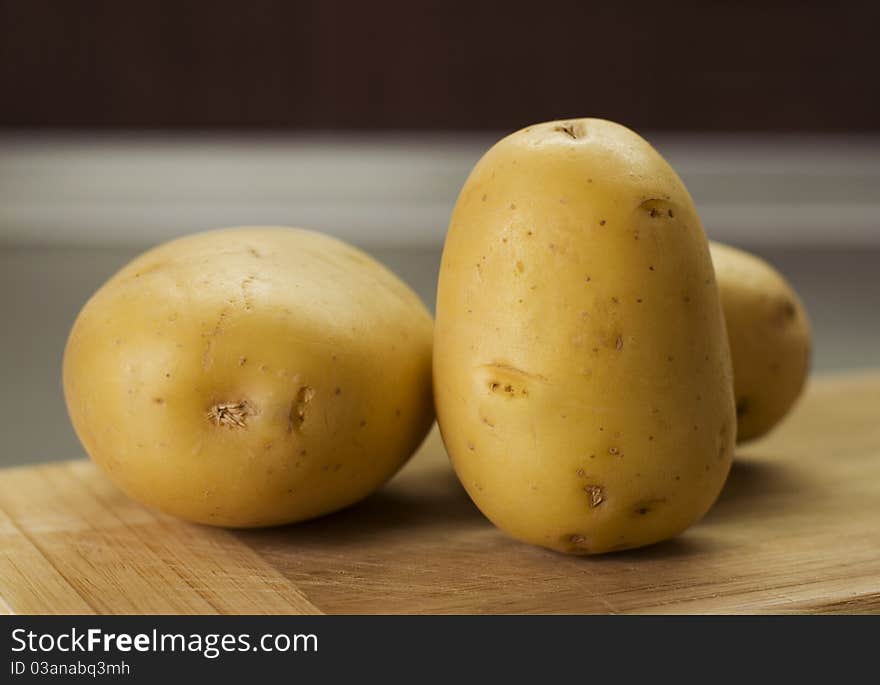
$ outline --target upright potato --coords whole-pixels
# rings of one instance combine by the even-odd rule
[[[642,546],[673,536],[701,517],[715,500],[728,474],[736,430],[729,354],[721,309],[706,238],[690,197],[678,176],[647,142],[623,126],[594,118],[533,125],[500,141],[478,162],[461,192],[451,220],[442,261],[437,302],[434,360],[435,402],[442,434],[457,473],[474,502],[496,525],[523,541],[570,553],[589,554]]]
[[[330,237],[294,228],[237,228],[192,235],[160,246],[138,257],[109,280],[84,306],[70,334],[64,358],[64,390],[72,423],[87,452],[128,495],[152,507],[196,522],[241,527],[288,523],[324,514],[355,502],[375,490],[399,468],[422,440],[431,422],[431,317],[416,295],[394,275],[364,253]]]
[[[766,433],[781,421],[794,404],[803,389],[810,368],[811,340],[809,321],[805,310],[795,291],[779,272],[759,257],[738,249],[718,243],[710,243],[731,348],[738,428],[737,437],[738,442],[754,439]]]

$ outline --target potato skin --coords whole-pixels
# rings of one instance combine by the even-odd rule
[[[458,476],[475,503],[492,522],[519,540],[568,553],[592,554],[647,545],[675,535],[700,518],[716,499],[730,467],[736,430],[729,355],[722,313],[705,235],[691,199],[679,177],[649,144],[627,128],[604,120],[582,119],[537,124],[502,139],[478,162],[462,190],[451,219],[439,277],[434,346],[435,403],[442,435]]]
[[[71,421],[86,451],[122,490],[141,503],[191,521],[231,527],[265,526],[300,521],[346,507],[374,491],[400,467],[420,443],[431,424],[431,317],[417,296],[393,274],[363,252],[330,237],[300,229],[268,227],[224,229],[180,238],[144,253],[112,277],[83,307],[70,333],[64,357],[63,386]]]
[[[792,287],[777,270],[760,258],[742,250],[718,243],[710,243],[731,349],[738,428],[736,441],[744,442],[764,435],[780,422],[792,407],[804,388],[809,371],[812,345],[809,320],[805,308]]]

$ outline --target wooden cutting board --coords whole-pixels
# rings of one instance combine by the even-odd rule
[[[86,460],[0,470],[0,613],[344,613],[647,612],[656,613],[775,612],[880,613],[880,372],[816,378],[794,415],[769,438],[741,450],[721,498],[704,520],[676,539],[649,548],[594,558],[571,558],[514,542],[489,524],[473,506],[454,478],[436,431],[410,463],[386,488],[359,505],[313,522],[269,530],[244,532],[220,530],[180,522],[146,509],[128,500]]]

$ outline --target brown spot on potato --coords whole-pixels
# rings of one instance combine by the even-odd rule
[[[315,395],[315,391],[309,386],[303,386],[298,390],[297,394],[292,402],[288,418],[288,425],[287,432],[290,433],[301,429],[306,417],[306,407]]]
[[[144,266],[132,275],[136,279],[137,279],[144,275],[163,269],[169,265],[167,261],[160,260],[153,263]]]
[[[582,469],[577,469],[576,474],[577,476],[582,478],[583,477],[585,476],[585,471]]]
[[[547,379],[539,374],[530,373],[505,362],[493,362],[480,367],[490,372],[487,384],[490,392],[494,394],[503,394],[509,398],[524,398],[530,394],[530,384],[537,381],[546,382]]]
[[[611,446],[613,447],[609,447],[608,452],[611,456],[617,456],[621,454],[621,453],[618,447]]]
[[[640,203],[638,209],[643,210],[653,219],[660,218],[664,219],[668,217],[671,219],[674,215],[663,198],[648,198]]]
[[[793,302],[787,299],[779,302],[773,312],[772,319],[775,326],[784,326],[796,317],[796,308]]]
[[[666,502],[666,498],[654,498],[641,501],[636,504],[633,512],[640,516],[646,515],[656,509],[660,505]]]
[[[251,296],[250,288],[252,284],[256,279],[256,275],[249,275],[242,280],[240,284],[241,296],[246,310],[251,310],[253,305],[252,294]]]
[[[153,402],[158,405],[163,405],[165,402],[164,398],[158,397],[153,397]]]
[[[221,426],[228,428],[246,428],[247,418],[255,413],[251,405],[245,401],[231,403],[218,403],[209,408],[207,415],[208,420],[218,427]]]
[[[579,551],[584,552],[588,552],[587,543],[587,538],[585,535],[578,533],[569,533],[561,537],[561,543],[570,551],[574,552]]]
[[[605,494],[603,486],[599,485],[589,484],[584,486],[584,490],[587,494],[589,498],[589,504],[590,508],[595,508],[601,505],[605,499]]]
[[[468,449],[471,451],[474,451],[475,447],[474,443],[472,441],[468,441],[466,444]]]
[[[607,220],[603,219],[599,221],[599,225],[602,226],[606,225],[606,221]]]
[[[570,139],[575,140],[583,136],[584,132],[582,128],[582,125],[576,122],[568,122],[555,126],[553,130],[556,132],[562,133],[569,137]]]

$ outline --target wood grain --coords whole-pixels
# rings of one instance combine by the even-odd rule
[[[124,497],[89,462],[79,461],[0,471],[0,612],[29,613],[537,613],[880,613],[880,372],[816,379],[792,417],[770,437],[741,450],[721,498],[705,519],[678,538],[646,549],[593,558],[571,558],[517,543],[499,532],[480,515],[456,481],[435,431],[411,463],[387,487],[354,508],[305,524],[259,531],[225,531],[182,523],[141,507]]]

